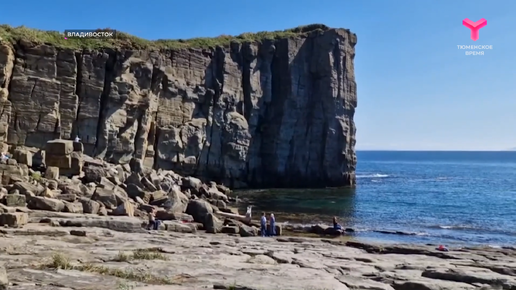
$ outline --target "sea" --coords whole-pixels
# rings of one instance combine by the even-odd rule
[[[330,224],[332,216],[337,216],[343,227],[354,229],[353,237],[359,240],[391,243],[438,244],[459,246],[475,246],[482,245],[495,247],[516,245],[516,151],[484,152],[436,151],[432,152],[414,151],[357,151],[358,162],[356,171],[357,185],[355,189],[336,188],[322,189],[280,189],[245,191],[236,193],[245,201],[245,205],[253,205],[253,214],[258,215],[263,211],[274,212],[277,222],[285,224],[310,225],[320,223]]]

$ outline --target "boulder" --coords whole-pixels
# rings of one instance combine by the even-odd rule
[[[168,231],[178,232],[183,233],[194,233],[197,231],[195,227],[194,226],[190,224],[186,224],[178,221],[165,221],[163,224],[165,225],[165,229]]]
[[[0,290],[7,290],[9,285],[7,273],[4,265],[0,265]]]
[[[328,227],[324,230],[323,234],[325,235],[338,236],[343,234],[344,232],[344,230],[342,229],[335,229],[332,227]]]
[[[167,220],[176,220],[186,222],[194,222],[194,220],[192,216],[185,213],[179,212],[174,212],[161,209],[162,210],[157,210],[156,215],[157,219],[166,221]]]
[[[9,207],[5,205],[0,203],[0,213],[11,213],[16,212],[16,209],[11,207]]]
[[[312,225],[310,229],[310,232],[316,234],[320,235],[324,235],[325,231],[327,227],[326,225],[316,224],[317,225]]]
[[[173,212],[181,212],[181,213],[186,211],[189,201],[188,197],[184,194],[177,188],[175,188],[168,194],[168,198],[162,206],[168,211]]]
[[[35,197],[30,197],[27,201],[27,207],[30,209],[39,210],[43,210],[57,212],[61,212],[64,208],[64,202],[60,200],[56,199],[43,197],[39,196],[33,196]]]
[[[59,194],[59,193],[48,188],[44,188],[46,189],[42,192],[41,192],[39,196],[41,196],[49,198],[56,198]]]
[[[84,178],[83,176],[83,181],[87,183],[88,182],[100,182],[102,177],[106,177],[107,175],[106,171],[103,167],[99,166],[92,165],[88,165],[83,168]]]
[[[133,217],[135,213],[135,206],[131,202],[127,200],[118,206],[112,213],[113,215],[124,216],[128,216]]]
[[[0,164],[0,167],[1,181],[3,185],[6,185],[22,181],[28,180],[27,174],[29,174],[20,166],[4,164]]]
[[[154,185],[147,177],[143,177],[141,180],[141,183],[144,185],[147,190],[155,192],[159,190],[160,189],[159,186]]]
[[[52,140],[47,142],[45,147],[45,151],[47,156],[50,155],[65,156],[71,154],[74,150],[73,141],[69,140],[57,139],[56,140]],[[48,165],[48,162],[45,163]]]
[[[46,152],[45,161],[46,166],[51,167],[56,167],[64,169],[68,169],[71,168],[71,156],[69,155],[63,155],[65,156],[57,155],[50,155]]]
[[[61,194],[57,196],[58,199],[69,202],[75,202],[77,200],[77,196],[74,194]]]
[[[84,151],[84,147],[82,142],[73,142],[73,150],[74,152],[83,153]]]
[[[117,198],[115,192],[112,190],[108,190],[98,187],[97,188],[91,198],[91,199],[95,201],[99,202],[105,205],[106,208],[111,209],[115,209],[118,205]]]
[[[126,185],[133,184],[140,188],[144,188],[144,186],[141,182],[141,177],[138,173],[134,172],[133,172],[129,175],[128,175],[125,181]]]
[[[244,237],[257,236],[258,234],[258,230],[257,228],[252,226],[248,226],[244,224],[240,224],[239,227],[239,232],[240,236]]]
[[[79,202],[82,204],[84,213],[94,214],[98,214],[98,213],[100,209],[100,204],[97,202],[87,198],[85,198],[83,197],[79,199]]]
[[[74,152],[70,154],[70,167],[68,168],[61,168],[60,173],[61,175],[70,177],[76,175],[81,175],[84,161],[83,162],[83,157],[82,153]]]
[[[62,194],[74,194],[77,196],[92,196],[94,192],[93,189],[92,189],[87,186],[83,184],[68,184],[58,187],[62,190]]]
[[[57,180],[59,177],[59,167],[51,166],[50,166],[46,168],[45,174],[45,178],[50,179],[52,179]]]
[[[208,214],[212,214],[213,213],[213,209],[211,205],[206,201],[202,200],[190,200],[188,204],[185,212],[193,217],[195,221],[200,223],[204,223]]]
[[[150,197],[150,202],[157,201],[166,200],[167,196],[167,193],[161,190],[156,190],[158,191],[151,192]]]
[[[59,185],[57,181],[55,180],[47,180],[46,184],[49,189],[54,190],[58,189]]]
[[[240,230],[238,226],[223,226],[220,230],[221,233],[230,234],[239,234]]]
[[[17,194],[10,194],[5,196],[5,203],[7,206],[14,207],[25,207],[26,205],[26,197],[25,195]]]
[[[200,188],[199,193],[209,198],[216,200],[228,201],[228,197],[217,189],[218,188],[214,186],[210,187],[204,185]]]
[[[223,226],[223,222],[218,219],[213,213],[207,213],[204,220],[203,225],[207,233],[212,233],[214,234],[220,232]]]
[[[15,212],[13,213],[4,213],[0,214],[0,226],[7,226],[15,228],[22,227],[28,223],[28,215],[27,213],[19,212]]]
[[[148,194],[141,188],[138,185],[131,183],[127,185],[126,192],[129,197],[134,199],[137,197],[141,198],[144,202],[148,203],[150,199],[150,193]]]
[[[186,190],[189,189],[194,194],[198,194],[198,193],[201,188],[203,184],[201,180],[197,178],[193,177],[189,176],[191,177],[184,177],[182,180],[182,190]]]
[[[103,188],[106,189],[114,189],[116,185],[116,184],[111,181],[109,177],[101,177],[99,183],[98,181],[98,186]]]
[[[14,154],[14,158],[21,164],[25,164],[29,167],[32,167],[33,163],[33,154],[29,150],[23,149],[19,148],[21,149],[15,149]]]
[[[12,186],[12,190],[16,190],[15,189],[19,190],[19,193],[23,195],[31,195],[27,193],[30,192],[37,195],[44,191],[45,189],[43,186],[38,183],[37,184],[33,184],[29,182],[23,181],[19,181],[21,182],[17,182]]]
[[[221,192],[227,196],[227,195],[231,194],[232,190],[227,187],[221,184],[213,184],[210,186],[214,187],[213,186],[215,187]]]
[[[65,205],[63,212],[74,213],[82,213],[84,212],[83,208],[83,204],[79,202],[71,202],[63,201],[63,202]]]

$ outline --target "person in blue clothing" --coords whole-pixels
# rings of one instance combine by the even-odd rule
[[[275,218],[273,213],[271,213],[270,216],[270,222],[269,220],[270,227],[269,236],[274,236],[276,235],[275,226]]]
[[[333,217],[333,226],[334,230],[342,230],[342,226],[337,222],[337,218],[335,217]]]
[[[264,237],[267,235],[267,220],[265,212],[262,213],[261,222],[261,236]]]

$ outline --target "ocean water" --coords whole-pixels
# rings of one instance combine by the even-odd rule
[[[274,212],[278,222],[306,224],[312,224],[320,222],[331,223],[331,216],[337,216],[343,226],[354,228],[356,238],[364,240],[380,240],[384,242],[423,243],[463,245],[479,245],[503,246],[516,244],[516,152],[450,152],[358,151],[357,184],[356,189],[292,190],[267,190],[243,192],[238,194],[255,207],[253,215],[259,215],[261,211]],[[378,231],[398,231],[403,233],[382,233]]]

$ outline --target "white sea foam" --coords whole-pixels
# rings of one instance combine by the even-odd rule
[[[356,178],[385,178],[390,176],[386,174],[380,174],[376,173],[378,174],[369,174],[361,175],[357,175]]]

